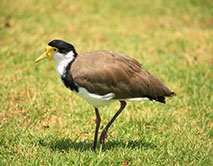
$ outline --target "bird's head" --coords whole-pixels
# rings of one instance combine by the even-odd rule
[[[70,61],[73,60],[77,55],[77,53],[73,45],[62,40],[54,40],[50,42],[49,42],[47,46],[46,47],[45,51],[40,57],[35,60],[36,63],[46,58],[50,58],[48,59],[50,60],[54,59],[57,63],[58,62],[62,61],[67,60],[65,61],[70,60]]]

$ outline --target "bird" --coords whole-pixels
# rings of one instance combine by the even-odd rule
[[[96,118],[95,122],[96,124],[94,140],[93,149],[96,150],[98,139],[98,135],[101,119],[99,112],[99,108],[107,105],[114,101],[120,101],[120,108],[102,131],[99,138],[100,144],[104,145],[107,134],[109,128],[125,107],[128,101],[137,101],[146,100],[164,103],[166,102],[166,97],[170,97],[175,95],[175,93],[165,86],[160,79],[148,71],[143,69],[141,63],[130,57],[122,54],[107,50],[97,50],[78,54],[74,46],[66,41],[55,39],[48,43],[43,54],[35,60],[36,63],[47,58],[55,61],[57,74],[65,86],[73,92],[81,97],[94,107]]]

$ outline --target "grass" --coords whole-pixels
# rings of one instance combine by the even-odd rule
[[[122,165],[126,161],[131,165],[212,165],[213,107],[213,26],[213,5],[211,0],[191,0],[185,1],[181,0],[127,1],[116,0],[112,1],[97,1],[93,0],[79,1],[45,1],[27,0],[23,1],[1,0],[0,5],[0,114],[0,165]],[[54,38],[64,39],[74,44],[79,52],[101,49],[106,49],[126,54],[136,59],[143,64],[143,67],[156,75],[169,87],[177,93],[177,97],[169,98],[166,105],[158,103],[146,102],[129,102],[125,110],[114,123],[110,129],[107,141],[103,149],[99,144],[96,154],[92,149],[95,126],[95,114],[93,108],[80,98],[72,93],[63,86],[56,73],[54,63],[44,61],[38,64],[34,64],[34,60],[42,53],[46,44]],[[101,130],[115,113],[119,106],[117,102],[100,110],[102,119]]]

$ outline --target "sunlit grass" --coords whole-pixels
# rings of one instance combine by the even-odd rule
[[[97,1],[93,0],[81,1],[37,1],[33,0],[23,1],[1,0],[0,5],[0,149],[0,165],[122,165],[126,160],[131,165],[212,165],[212,160],[213,94],[213,39],[212,23],[213,7],[210,0],[168,1],[164,0],[154,1],[123,1],[119,0],[111,1]],[[95,127],[95,114],[93,108],[80,98],[72,93],[63,86],[56,73],[54,63],[47,61],[35,64],[34,60],[42,53],[46,44],[51,40],[56,38],[60,38],[74,44],[78,52],[90,51],[100,49],[108,49],[128,55],[138,60],[143,67],[156,75],[171,89],[177,93],[177,97],[169,98],[166,105],[158,103],[146,102],[129,102],[126,108],[109,130],[109,136],[103,149],[99,144],[96,154],[92,149]],[[118,102],[100,109],[102,119],[101,130],[115,113],[119,106]]]

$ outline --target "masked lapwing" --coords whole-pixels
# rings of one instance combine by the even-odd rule
[[[165,103],[165,98],[176,94],[170,90],[154,75],[141,68],[141,64],[136,60],[124,55],[110,51],[104,50],[99,50],[78,54],[73,45],[61,40],[52,40],[46,47],[45,53],[40,56],[35,62],[38,62],[43,59],[48,58],[50,60],[54,59],[56,66],[56,70],[60,79],[66,87],[81,97],[94,106],[96,117],[96,125],[94,143],[94,151],[96,148],[99,128],[101,120],[98,108],[107,105],[111,102],[116,100],[120,102],[120,107],[118,111],[104,129],[100,136],[100,143],[104,144],[108,129],[117,117],[126,106],[126,101],[132,101],[147,100]]]

